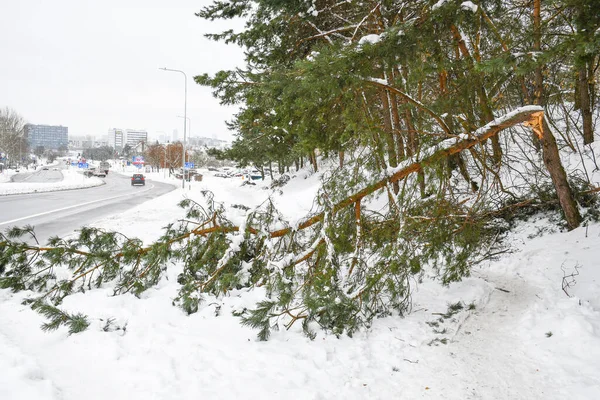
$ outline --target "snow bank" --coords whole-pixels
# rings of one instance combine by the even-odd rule
[[[46,192],[85,188],[97,186],[104,184],[102,180],[96,177],[84,177],[82,174],[72,170],[60,170],[63,175],[63,180],[59,182],[38,183],[34,182],[11,182],[10,179],[0,180],[0,195],[19,194],[41,192]]]
[[[47,334],[38,329],[44,318],[20,303],[27,294],[0,290],[0,398],[6,400],[35,398],[40,400],[111,399],[263,398],[336,399],[442,398],[447,399],[595,399],[600,390],[600,318],[599,289],[600,223],[566,233],[551,233],[554,225],[541,217],[520,225],[508,239],[516,251],[474,269],[471,277],[445,288],[427,276],[422,283],[414,283],[413,312],[404,318],[397,316],[376,320],[371,328],[350,337],[337,338],[318,330],[316,340],[310,341],[295,326],[289,331],[275,332],[269,342],[256,342],[256,331],[241,326],[231,312],[252,306],[266,294],[261,290],[235,292],[222,299],[209,299],[196,314],[189,316],[170,304],[178,291],[177,277],[182,265],[167,265],[169,276],[138,299],[131,295],[113,296],[109,287],[67,297],[63,305],[67,311],[89,314],[92,324],[87,331],[69,337],[64,329]],[[311,206],[318,185],[318,175],[301,172],[285,186],[284,192],[265,190],[269,182],[260,182],[255,186],[241,186],[241,179],[224,179],[205,174],[202,182],[192,182],[190,188],[176,190],[119,215],[102,220],[96,226],[115,229],[148,242],[157,238],[166,224],[183,217],[183,211],[174,205],[183,198],[202,199],[201,190],[213,190],[216,201],[257,206],[270,194],[288,217],[301,218]],[[571,297],[562,290],[564,278],[575,271],[575,265],[580,273],[566,290]],[[461,308],[449,316],[449,305],[459,303]],[[158,180],[161,173],[149,173],[147,177]]]

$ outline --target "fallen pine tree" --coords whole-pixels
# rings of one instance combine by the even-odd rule
[[[501,253],[503,249],[499,241],[502,229],[483,213],[475,214],[468,204],[443,192],[421,199],[411,195],[409,190],[398,196],[389,195],[390,202],[384,213],[376,213],[363,204],[366,198],[386,189],[420,171],[434,168],[450,156],[481,144],[504,129],[523,123],[531,127],[543,141],[549,133],[543,130],[543,115],[540,107],[530,106],[521,108],[493,121],[465,137],[443,142],[418,161],[406,161],[384,176],[335,203],[325,190],[318,197],[320,211],[291,227],[269,201],[257,209],[247,211],[244,225],[235,225],[225,217],[224,209],[214,202],[210,193],[205,193],[203,204],[186,199],[180,204],[188,210],[184,222],[169,225],[158,240],[145,247],[140,239],[92,228],[82,228],[77,237],[71,239],[51,238],[46,246],[33,246],[23,241],[24,236],[35,238],[33,227],[13,228],[0,237],[0,287],[15,290],[33,290],[41,294],[28,300],[34,308],[49,318],[46,330],[68,325],[71,333],[87,328],[86,316],[69,314],[55,307],[68,295],[110,283],[116,295],[131,292],[138,295],[159,282],[169,262],[182,262],[183,270],[178,279],[181,288],[174,302],[189,314],[195,313],[206,296],[221,296],[233,290],[260,286],[266,288],[266,297],[252,309],[240,313],[243,323],[259,329],[259,338],[267,339],[271,330],[282,326],[288,328],[300,320],[305,334],[313,336],[312,323],[338,334],[349,333],[370,324],[373,318],[395,312],[402,314],[410,309],[411,278],[420,275],[426,267],[436,272],[444,284],[468,275],[472,265]],[[57,279],[56,271],[66,267],[71,273],[70,279]]]

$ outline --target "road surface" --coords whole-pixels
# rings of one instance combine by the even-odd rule
[[[144,202],[169,192],[176,188],[172,185],[148,180],[145,186],[131,186],[130,177],[111,172],[103,179],[106,184],[101,186],[83,189],[18,195],[0,196],[0,230],[5,232],[8,227],[17,226],[33,225],[40,244],[45,244],[48,238],[56,235],[62,237],[101,218],[122,212]],[[55,179],[61,173],[50,168],[29,175],[29,180],[24,180],[31,183],[33,179],[46,182],[50,179]],[[26,178],[25,174],[14,180],[19,181]]]

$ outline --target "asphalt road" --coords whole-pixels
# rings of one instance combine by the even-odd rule
[[[62,237],[101,218],[125,211],[148,200],[158,197],[175,189],[173,185],[147,180],[145,186],[131,186],[130,177],[111,172],[104,179],[105,185],[92,188],[17,195],[0,196],[0,230],[4,231],[11,226],[33,225],[40,244],[45,244],[47,239],[52,236],[57,235]],[[39,179],[44,182],[55,179],[57,174],[62,176],[59,171],[54,171],[51,166],[49,170],[23,175],[14,180],[24,179],[29,175],[27,182]]]

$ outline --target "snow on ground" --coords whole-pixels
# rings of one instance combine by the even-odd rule
[[[14,170],[10,169],[5,169],[1,172],[0,173],[0,183],[10,182],[12,176],[16,173]]]
[[[39,182],[11,182],[10,177],[14,175],[13,171],[6,171],[0,175],[0,195],[21,194],[39,192],[49,192],[53,191],[77,189],[98,186],[105,183],[100,178],[94,177],[86,177],[81,173],[75,170],[68,169],[59,171],[63,174],[63,180],[59,182],[37,183]]]
[[[198,313],[188,316],[170,304],[179,289],[176,281],[181,265],[169,265],[169,277],[137,299],[131,295],[111,296],[111,289],[100,289],[68,297],[63,304],[69,312],[82,312],[90,316],[93,325],[81,334],[69,336],[64,328],[48,334],[38,329],[44,318],[20,303],[27,294],[0,290],[0,399],[72,400],[79,399],[230,399],[239,398],[346,399],[596,399],[600,389],[600,265],[600,223],[569,232],[551,233],[552,223],[541,217],[521,223],[509,239],[515,251],[474,269],[471,277],[445,288],[429,279],[414,285],[413,312],[404,318],[392,317],[376,320],[371,329],[350,337],[339,338],[320,332],[312,342],[296,329],[274,333],[268,342],[257,342],[255,331],[241,325],[231,313],[263,297],[262,291],[233,293],[220,301],[208,301]],[[150,241],[160,235],[160,228],[184,214],[174,203],[185,197],[200,198],[202,190],[213,190],[217,201],[258,206],[272,191],[264,189],[270,182],[241,187],[242,180],[218,178],[206,172],[202,182],[196,182],[141,205],[128,212],[97,222],[97,226],[116,230]],[[287,185],[284,194],[273,192],[274,201],[284,208],[284,214],[299,218],[310,209],[318,177],[301,173]],[[563,278],[577,270],[579,274],[565,295],[562,288]],[[449,305],[461,302],[465,308],[450,317],[444,317]],[[149,179],[170,180],[162,172],[145,174]],[[101,329],[113,318],[109,332]]]

